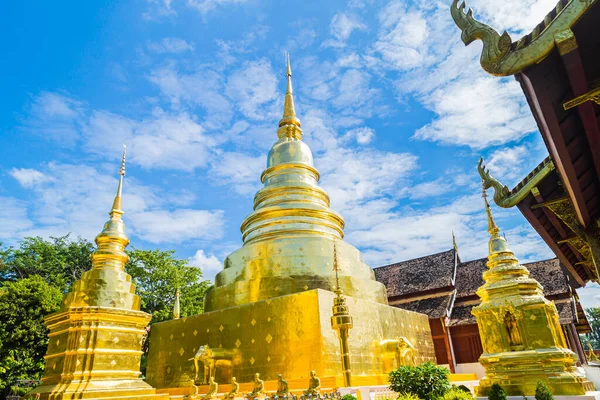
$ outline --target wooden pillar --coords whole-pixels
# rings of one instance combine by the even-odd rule
[[[587,358],[585,352],[575,325],[576,324],[569,324],[569,328],[572,332],[573,340],[577,350],[576,353],[578,354],[581,364],[587,364]]]
[[[455,373],[455,359],[453,350],[452,346],[452,342],[450,339],[450,331],[446,324],[447,317],[440,318],[442,327],[444,334],[445,347],[446,349],[448,362],[451,373]]]
[[[569,348],[578,355],[578,357],[577,366],[581,366],[580,358],[578,349],[574,341],[572,329],[571,331],[570,327],[574,324],[564,324],[566,325],[562,325],[563,331],[565,334]]]

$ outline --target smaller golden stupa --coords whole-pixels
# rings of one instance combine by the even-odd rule
[[[65,297],[59,312],[45,317],[45,323],[49,331],[49,344],[45,358],[46,366],[41,385],[31,393],[35,398],[56,400],[71,399],[130,399],[167,400],[169,396],[157,394],[154,388],[141,379],[140,362],[142,353],[141,349],[151,315],[140,310],[140,298],[135,293],[135,287],[124,268],[128,258],[125,249],[129,242],[122,219],[122,189],[125,172],[125,155],[124,151],[120,172],[120,178],[117,192],[110,215],[110,219],[95,240],[98,248],[92,255],[92,269],[84,273]]]
[[[501,237],[492,215],[484,189],[483,194],[488,221],[488,231],[491,236],[489,243],[488,269],[483,275],[485,284],[476,291],[482,302],[471,311],[476,318],[482,342],[483,353],[479,360],[486,371],[486,375],[475,389],[478,396],[485,396],[493,383],[501,385],[508,395],[533,395],[538,381],[544,381],[555,395],[583,395],[586,391],[593,390],[593,385],[576,368],[577,357],[567,346],[554,303],[545,299],[541,284],[531,277],[528,270],[520,264],[508,246],[505,238]]]

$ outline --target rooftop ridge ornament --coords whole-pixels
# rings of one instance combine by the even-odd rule
[[[483,69],[492,74],[497,75],[500,69],[501,61],[510,51],[512,43],[510,35],[505,30],[502,35],[489,26],[474,19],[471,7],[465,14],[464,9],[467,5],[464,1],[458,6],[458,0],[453,0],[451,7],[451,14],[453,19],[456,24],[462,31],[461,39],[466,46],[476,40],[481,40],[483,43],[483,48],[480,60]]]
[[[284,107],[282,119],[279,122],[277,134],[279,139],[290,138],[301,140],[302,136],[301,122],[296,116],[294,104],[292,80],[292,74],[289,53],[286,52],[286,73],[287,85],[284,103]]]

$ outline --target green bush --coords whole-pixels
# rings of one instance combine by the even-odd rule
[[[417,366],[402,366],[389,374],[390,389],[398,393],[409,394],[415,395],[424,400],[434,400],[443,395],[450,390],[450,384],[448,380],[449,372],[447,368],[436,366],[431,361]]]
[[[467,386],[463,385],[461,385],[454,387],[458,390],[460,390],[467,393],[471,393],[471,391]]]
[[[420,398],[416,395],[409,393],[401,393],[397,398],[397,400],[420,400]]]
[[[543,382],[542,381],[538,381],[536,386],[535,395],[535,399],[538,400],[552,400],[555,398],[554,397],[547,385]]]
[[[357,400],[357,398],[351,394],[347,394],[343,396],[342,395],[341,400]]]
[[[493,384],[490,389],[489,393],[488,394],[488,399],[491,400],[507,400],[507,395],[503,388],[498,384]]]
[[[441,397],[439,398],[442,400],[473,400],[473,397],[470,391],[465,391],[457,387],[454,387]]]

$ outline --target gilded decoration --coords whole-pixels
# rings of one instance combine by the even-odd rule
[[[125,171],[125,151],[119,173],[119,181],[109,220],[96,238],[97,249],[91,256],[92,266],[73,286],[72,291],[65,296],[60,311],[44,318],[49,332],[49,344],[45,359],[46,365],[41,385],[31,393],[42,400],[49,399],[99,398],[124,399],[169,399],[165,394],[157,394],[154,389],[140,378],[141,349],[151,315],[140,311],[140,299],[135,293],[135,288],[124,268],[128,258],[124,248],[129,244],[122,218],[122,194]]]
[[[478,396],[485,396],[494,383],[500,384],[508,395],[534,395],[537,381],[544,381],[555,395],[582,395],[588,390],[593,390],[593,386],[576,367],[577,357],[568,347],[558,319],[558,315],[555,305],[544,297],[541,285],[531,277],[528,270],[518,262],[496,225],[486,198],[484,189],[485,207],[488,219],[488,231],[491,237],[489,243],[488,269],[483,273],[484,285],[478,289],[477,293],[482,302],[472,310],[478,325],[483,348],[483,353],[479,360],[487,372],[475,389]]]

